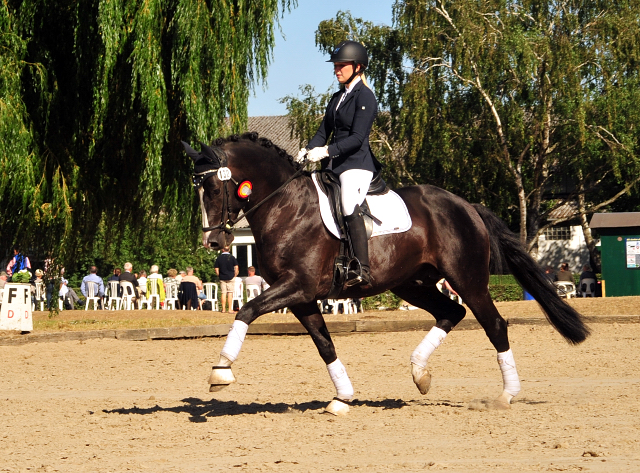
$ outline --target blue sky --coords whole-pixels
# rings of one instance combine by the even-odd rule
[[[315,47],[315,31],[322,20],[333,18],[339,10],[351,12],[352,16],[378,24],[391,25],[393,0],[352,0],[348,1],[326,0],[298,0],[299,6],[280,20],[281,32],[276,31],[276,43],[265,86],[255,85],[255,95],[250,96],[248,110],[250,116],[283,115],[287,113],[284,104],[280,104],[277,100],[288,95],[299,96],[299,86],[310,83],[319,94],[330,88],[337,88],[332,67],[325,62],[328,58]]]

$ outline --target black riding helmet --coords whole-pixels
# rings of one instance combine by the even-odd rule
[[[334,63],[339,62],[352,62],[356,64],[360,64],[362,67],[360,71],[361,73],[368,65],[368,54],[366,48],[361,44],[357,42],[348,40],[340,43],[335,47],[331,54],[330,59],[325,62],[330,62]],[[356,75],[355,69],[354,67],[354,72],[346,83],[349,84]]]

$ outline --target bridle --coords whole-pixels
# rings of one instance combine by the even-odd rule
[[[232,213],[230,192],[228,182],[232,182],[235,185],[237,194],[242,183],[239,183],[233,176],[230,169],[226,166],[228,161],[226,152],[222,148],[216,147],[209,147],[201,143],[204,152],[206,153],[196,162],[195,169],[201,168],[200,172],[194,172],[192,178],[192,182],[195,189],[199,191],[203,186],[206,180],[216,175],[221,182],[223,187],[221,220],[219,224],[214,226],[202,227],[202,232],[207,232],[215,230],[221,230],[229,234],[233,233],[234,227],[239,221],[252,213],[272,197],[283,189],[293,180],[302,174],[303,170],[299,169],[274,191],[250,209],[233,219],[231,217]],[[205,160],[205,164],[198,164],[201,160]],[[250,193],[250,190],[246,197],[248,202]],[[211,153],[213,157],[209,156]]]

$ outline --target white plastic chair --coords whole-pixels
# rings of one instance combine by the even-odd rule
[[[203,303],[209,301],[211,302],[212,311],[218,311],[218,298],[217,296],[218,292],[218,288],[216,284],[212,282],[203,283],[203,290],[206,297],[205,299],[201,301]]]
[[[147,293],[141,296],[140,308],[141,310],[146,303],[147,309],[151,309],[154,302],[155,302],[155,309],[159,311],[160,303],[160,295],[158,292],[158,284],[162,284],[162,281],[158,279],[148,279],[147,289]],[[153,282],[149,285],[149,281]]]
[[[109,295],[107,306],[107,310],[111,310],[112,305],[116,304],[114,310],[119,310],[122,303],[122,298],[118,294],[120,285],[119,282],[120,281],[112,280],[108,282],[108,297]]]
[[[35,311],[35,304],[40,304],[40,311],[44,311],[44,308],[46,300],[46,294],[44,281],[36,281],[35,286],[35,303],[33,309]],[[0,289],[0,302],[2,295],[2,289]]]
[[[93,311],[97,310],[98,304],[100,302],[100,298],[98,295],[99,287],[96,282],[87,281],[86,283],[87,293],[85,306],[85,310],[88,310],[89,304],[93,300]]]
[[[233,302],[236,301],[238,302],[238,311],[242,308],[244,301],[244,284],[241,278],[237,277],[235,279],[234,291],[231,303],[231,307],[233,307]]]
[[[580,281],[580,286],[582,297],[595,297],[596,280],[592,278],[585,278]]]
[[[261,294],[261,289],[260,285],[251,284],[247,284],[246,287],[246,302],[248,302],[256,297]]]
[[[134,300],[136,297],[136,292],[134,287],[132,283],[128,281],[120,281],[120,286],[123,292],[122,297],[122,307],[126,310],[130,310],[135,309],[135,305]]]
[[[176,307],[179,307],[178,290],[178,282],[173,282],[171,283],[167,283],[165,288],[166,296],[164,309],[168,310],[170,305],[172,310],[176,310]]]
[[[344,314],[357,313],[357,309],[355,305],[351,299],[339,299],[335,300],[329,300],[328,302],[332,307],[332,312],[334,315],[339,313],[339,306],[342,305]]]

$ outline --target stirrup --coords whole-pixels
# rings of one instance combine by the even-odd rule
[[[349,269],[347,272],[347,280],[345,283],[345,287],[351,287],[360,284],[365,285],[365,286],[370,284],[371,277],[368,268],[362,266],[358,260],[354,259],[349,265]],[[356,268],[352,268],[350,265],[354,263],[357,265]]]

